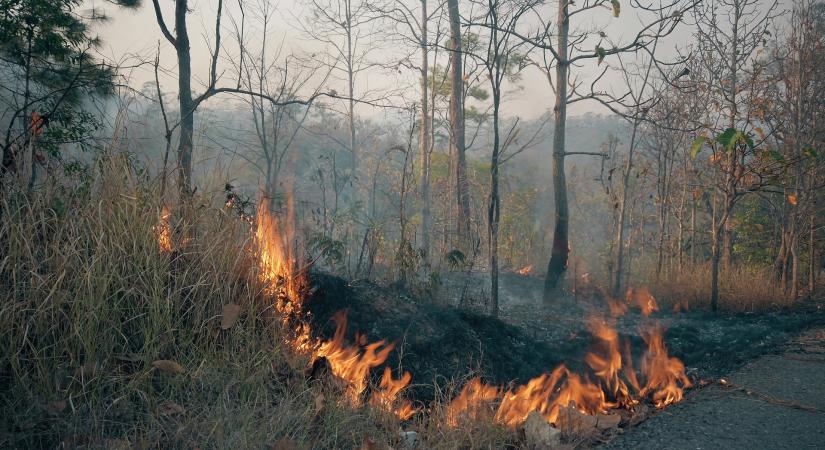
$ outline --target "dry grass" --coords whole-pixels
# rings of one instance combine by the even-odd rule
[[[124,161],[110,161],[101,165],[99,176],[85,185],[70,184],[30,197],[5,191],[0,202],[0,377],[0,448],[261,448],[281,444],[281,448],[359,448],[368,439],[381,448],[400,448],[397,418],[367,407],[352,408],[333,385],[307,381],[304,370],[308,362],[282,348],[278,328],[255,275],[256,265],[248,249],[249,225],[202,197],[185,222],[192,225],[181,234],[190,237],[181,251],[170,254],[159,251],[154,230],[161,212],[155,183],[139,177]],[[420,448],[499,448],[514,441],[514,433],[486,422],[459,429],[445,427],[436,402],[428,418],[421,415],[409,426],[419,431]],[[240,320],[228,330],[219,329],[222,307],[230,302],[243,306]],[[171,373],[154,366],[157,360],[172,360],[181,366],[182,373]]]
[[[737,266],[728,271],[721,271],[720,276],[719,308],[723,310],[734,312],[750,312],[763,311],[792,306],[795,302],[785,294],[779,284],[766,269]],[[664,309],[710,309],[710,264],[705,264],[662,275],[657,282],[654,276],[649,277],[650,281],[649,288]]]

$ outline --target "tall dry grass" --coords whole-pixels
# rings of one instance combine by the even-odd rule
[[[161,208],[155,183],[140,178],[124,160],[109,160],[89,186],[70,185],[29,196],[5,192],[0,221],[0,349],[0,448],[110,447],[115,446],[255,448],[285,438],[333,447],[355,442],[351,431],[365,428],[366,415],[349,410],[315,430],[306,425],[316,418],[314,390],[292,367],[280,345],[277,327],[266,318],[268,305],[263,303],[250,254],[244,250],[250,233],[245,224],[201,198],[187,219],[189,242],[174,254],[160,252],[155,233]],[[220,330],[220,312],[228,302],[242,305],[241,320],[229,330]],[[175,361],[182,373],[166,372],[160,360]],[[324,414],[334,414],[336,402],[328,402]]]
[[[750,312],[765,311],[793,306],[797,301],[789,298],[767,268],[757,267],[735,266],[729,270],[720,272],[719,308],[723,310],[733,312]],[[698,309],[710,309],[711,290],[710,285],[711,274],[709,264],[703,264],[664,274],[657,280],[655,275],[650,276],[648,286],[660,305],[665,308],[685,310]]]
[[[162,208],[157,183],[138,174],[125,159],[113,158],[98,164],[96,177],[83,183],[69,182],[29,195],[4,190],[0,206],[0,448],[276,448],[360,448],[366,440],[381,448],[402,448],[399,421],[390,414],[367,407],[352,407],[337,383],[311,381],[305,376],[307,361],[283,348],[279,329],[257,276],[249,224],[225,209],[221,198],[198,197],[177,226],[187,241],[171,254],[160,250],[156,233]],[[430,416],[420,415],[409,426],[418,430],[419,448],[497,448],[515,441],[514,433],[488,422],[457,429],[449,428],[439,419],[440,403],[434,403]],[[240,319],[229,329],[220,329],[222,308],[229,303],[241,305]]]

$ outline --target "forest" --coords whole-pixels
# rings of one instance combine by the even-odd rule
[[[0,0],[0,448],[549,449],[602,448],[814,448],[822,444],[825,395],[825,103],[825,2],[815,0],[150,0]]]

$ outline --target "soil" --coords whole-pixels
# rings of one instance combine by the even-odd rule
[[[311,275],[316,291],[307,302],[314,330],[329,338],[336,329],[330,318],[339,310],[348,310],[350,337],[357,329],[373,340],[386,339],[398,344],[389,361],[390,367],[407,369],[413,374],[412,397],[424,403],[435,396],[434,382],[442,386],[452,380],[459,382],[475,375],[496,384],[521,383],[546,371],[563,362],[574,370],[583,369],[583,357],[591,342],[584,320],[592,315],[609,316],[606,303],[596,290],[581,289],[578,295],[565,295],[545,305],[541,299],[542,279],[505,272],[501,278],[501,312],[497,319],[483,313],[487,277],[482,274],[453,274],[446,277],[436,295],[418,295],[397,287],[384,287],[365,282],[349,284],[338,278],[318,273]],[[810,302],[793,309],[749,314],[712,314],[702,311],[677,313],[661,310],[645,318],[637,309],[631,309],[614,323],[620,335],[631,342],[637,359],[643,354],[641,333],[653,326],[663,326],[669,353],[684,361],[689,376],[697,385],[735,372],[737,379],[749,380],[743,366],[751,360],[765,365],[765,376],[770,375],[770,364],[784,364],[784,345],[805,330],[825,327],[825,309],[821,303]],[[721,415],[737,416],[736,410],[758,402],[727,389],[718,389],[711,387],[693,389],[703,399],[719,390],[729,397],[717,403],[702,400],[693,414],[697,424],[685,428],[705,429]],[[651,425],[643,425],[612,444],[635,448],[638,442],[651,442],[653,447],[668,447],[665,442],[645,437]],[[795,360],[787,365],[787,379],[805,380],[814,369],[809,362]],[[692,392],[690,400],[654,415],[656,422],[697,407]],[[793,410],[776,416],[777,425],[785,420],[802,428],[810,412]],[[752,409],[767,420],[776,412],[761,404]],[[803,392],[791,386],[797,383],[787,383],[790,394]],[[769,395],[782,395],[770,384]],[[631,440],[635,433],[640,433],[638,441]],[[824,389],[824,382],[814,389]]]

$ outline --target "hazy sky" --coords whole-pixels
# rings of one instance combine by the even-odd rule
[[[119,10],[105,2],[99,0],[86,3],[90,6],[100,6],[110,15],[112,20],[96,28],[104,43],[100,51],[106,58],[122,61],[126,64],[133,63],[139,58],[153,60],[159,40],[161,44],[161,65],[170,72],[161,79],[166,92],[174,92],[176,83],[173,77],[176,72],[176,63],[171,45],[163,38],[155,19],[151,1],[144,0],[144,5],[136,11]],[[193,62],[193,89],[198,90],[208,73],[209,43],[214,33],[215,0],[195,0],[190,2],[192,13],[188,16]],[[538,116],[552,108],[554,97],[544,74],[536,69],[528,69],[518,84],[510,89],[521,89],[506,96],[505,113],[530,118]],[[277,5],[276,22],[271,25],[270,43],[283,40],[286,52],[311,52],[321,50],[320,44],[307,40],[297,25],[299,18],[307,17],[309,8],[304,0],[281,0]],[[645,18],[623,1],[621,17],[614,18],[609,10],[599,10],[576,17],[578,28],[604,28],[609,38],[618,43],[626,42],[634,36]],[[356,89],[411,86],[410,99],[415,99],[415,72],[411,69],[401,68],[401,73],[393,71],[391,75],[374,71],[360,75]],[[679,31],[660,44],[660,54],[666,57],[674,55],[676,46],[684,48],[690,43],[689,26],[682,24]],[[238,17],[237,2],[228,2],[223,22],[225,54],[235,53],[238,45],[231,36],[231,17]],[[128,70],[131,86],[138,88],[144,83],[153,80],[151,66]],[[581,102],[571,105],[570,112],[575,114],[606,111],[603,107],[591,102]],[[595,60],[588,60],[574,72],[585,78],[600,71]],[[380,49],[372,54],[373,59],[390,59],[400,46],[394,44],[392,49]],[[172,0],[161,0],[168,26],[173,28]],[[618,77],[607,77],[605,86],[619,89]],[[231,84],[232,76],[228,65],[221,64],[226,82]],[[343,91],[344,84],[331,82],[328,87]],[[360,114],[371,115],[377,112],[362,108]],[[609,58],[604,64],[616,63]],[[414,0],[410,6],[418,6]]]

